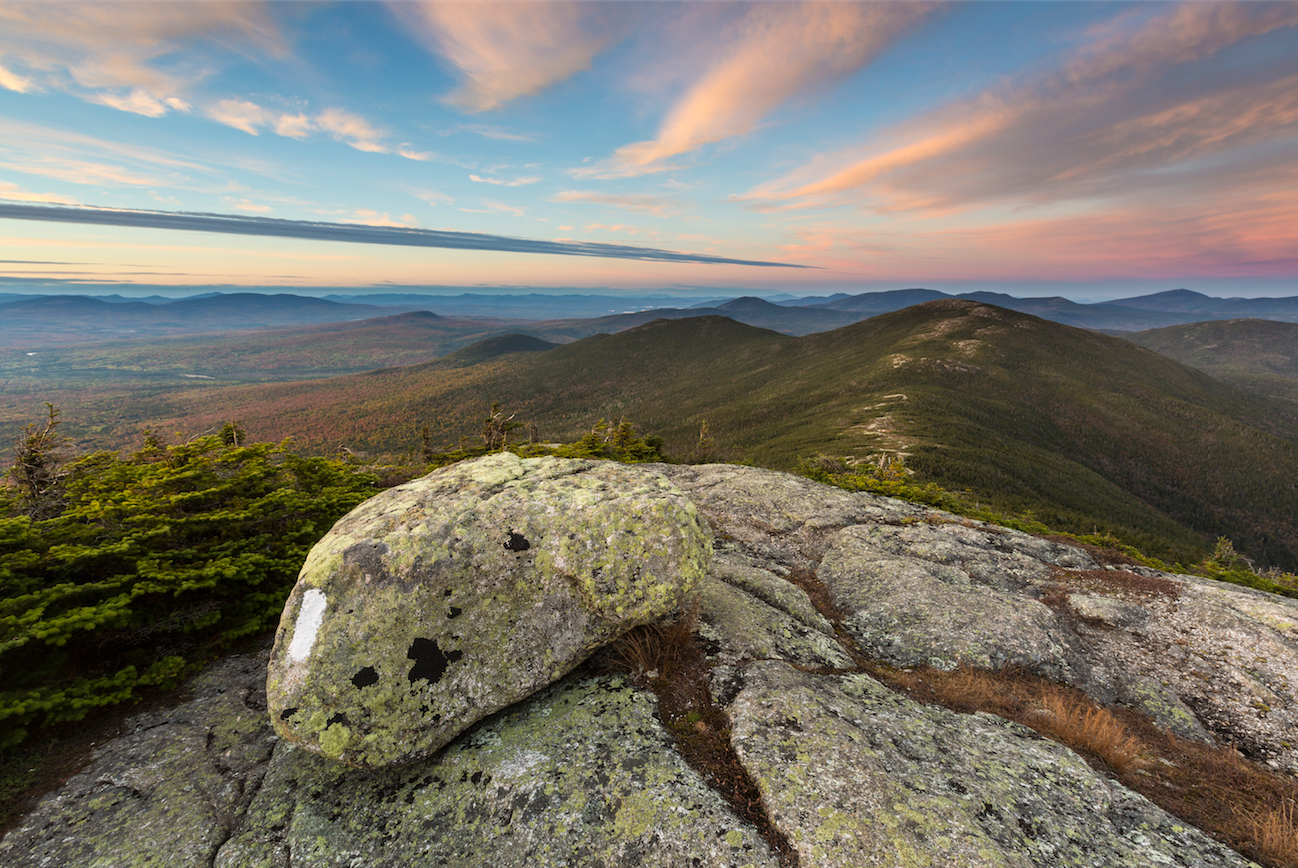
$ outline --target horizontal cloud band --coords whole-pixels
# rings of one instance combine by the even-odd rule
[[[39,206],[0,202],[0,218],[207,232],[348,242],[353,243],[614,258],[654,261],[798,268],[811,267],[786,263],[744,260],[612,244],[535,240],[477,233],[224,215],[220,214]]]

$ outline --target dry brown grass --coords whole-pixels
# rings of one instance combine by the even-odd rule
[[[1120,775],[1127,774],[1148,764],[1143,756],[1144,746],[1108,709],[1079,701],[1060,692],[1050,692],[1041,697],[1042,713],[1035,727],[1074,749],[1094,754]]]
[[[700,598],[696,597],[672,622],[646,625],[635,628],[622,636],[610,647],[609,662],[612,668],[626,672],[645,683],[673,678],[696,653],[694,635],[701,604]]]
[[[1166,578],[1146,576],[1122,570],[1068,570],[1055,568],[1052,572],[1053,579],[1065,585],[1128,598],[1141,598],[1162,597],[1173,599],[1179,597],[1184,587],[1180,583]]]
[[[1276,809],[1269,811],[1240,812],[1240,821],[1249,831],[1260,853],[1268,854],[1275,865],[1298,866],[1298,815],[1295,811],[1295,799],[1290,799]]]
[[[993,671],[962,667],[950,673],[926,668],[885,674],[885,681],[917,699],[963,712],[985,711],[1024,724],[1072,748],[1096,767],[1170,812],[1268,868],[1298,868],[1297,781],[1246,760],[1232,746],[1215,746],[1177,737],[1133,709],[1100,707],[1079,690],[1051,682],[1016,667]]]
[[[1074,749],[1091,764],[1164,809],[1268,868],[1298,868],[1297,780],[1245,760],[1232,746],[1216,746],[1184,739],[1158,727],[1148,716],[1124,707],[1102,708],[1078,689],[1054,683],[1014,665],[993,671],[964,666],[948,672],[927,667],[899,670],[864,657],[842,630],[843,613],[825,585],[811,571],[796,571],[787,578],[806,592],[815,606],[846,640],[860,669],[920,701],[967,713],[982,711],[1019,722]],[[1055,583],[1044,588],[1041,601],[1064,612],[1070,591],[1085,589],[1147,603],[1159,597],[1175,599],[1183,589],[1179,583],[1120,570],[1055,570]]]
[[[715,703],[708,687],[709,666],[695,632],[702,602],[697,597],[673,622],[636,627],[611,646],[605,658],[608,669],[626,672],[636,684],[653,691],[658,700],[658,716],[672,736],[678,752],[737,813],[755,827],[779,857],[782,868],[798,868],[798,853],[770,820],[758,788],[734,752],[730,742],[731,724],[723,709]]]

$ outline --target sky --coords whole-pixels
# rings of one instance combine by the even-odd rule
[[[910,287],[1099,299],[1182,288],[1223,296],[1298,296],[1298,2],[657,2],[40,2],[0,2],[0,291],[139,292],[214,286],[259,287],[309,294],[323,287],[390,292],[406,287],[463,286],[590,292],[658,290],[687,295],[864,292]]]

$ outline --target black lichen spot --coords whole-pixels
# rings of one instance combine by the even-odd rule
[[[444,597],[448,597],[452,596],[453,592],[453,589],[449,588],[448,588],[444,590]]]
[[[281,713],[280,718],[282,720],[286,720],[296,713],[299,710],[295,707],[285,708]]]
[[[461,659],[463,655],[462,651],[454,650],[443,652],[434,640],[416,638],[409,649],[407,657],[415,661],[408,674],[408,678],[411,683],[423,679],[435,684],[441,679],[448,665]]]
[[[457,618],[462,612],[462,608],[451,606],[447,615],[448,620]]]
[[[530,543],[525,537],[511,530],[508,541],[503,544],[508,551],[519,552],[530,549]]]
[[[349,724],[347,717],[344,713],[338,713],[329,718],[326,724],[326,728],[336,723],[346,726]]]
[[[352,683],[359,689],[378,683],[379,677],[374,667],[368,666],[359,670],[352,678]]]

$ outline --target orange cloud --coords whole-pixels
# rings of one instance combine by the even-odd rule
[[[793,241],[781,247],[784,259],[877,279],[914,281],[951,280],[1101,280],[1133,278],[1230,277],[1291,277],[1298,263],[1298,167],[1287,170],[1268,169],[1232,179],[1238,186],[1206,200],[1189,193],[1162,201],[1086,207],[1067,213],[1032,218],[1016,211],[1001,216],[874,220],[866,226],[831,222],[792,230]]]
[[[497,108],[522,96],[536,94],[588,67],[594,57],[613,41],[617,20],[595,4],[555,0],[521,3],[484,0],[472,3],[390,2],[388,7],[407,24],[429,49],[441,55],[463,75],[463,84],[445,98],[445,102],[471,113]]]
[[[1102,196],[1127,196],[1169,185],[1169,169],[1178,169],[1174,184],[1210,183],[1221,161],[1249,146],[1295,139],[1298,132],[1298,80],[1285,62],[1262,63],[1247,80],[1228,69],[1213,76],[1212,58],[1227,46],[1298,24],[1298,4],[1226,4],[1190,3],[1168,10],[1127,12],[1091,34],[1091,41],[1064,61],[1055,73],[962,101],[873,137],[869,150],[827,155],[742,197],[762,210],[859,203],[875,211],[944,211],[1002,202],[1038,203]],[[1206,161],[1196,174],[1194,161]]]
[[[708,47],[722,56],[671,109],[655,140],[629,144],[619,149],[612,159],[595,167],[574,171],[578,177],[622,177],[674,168],[666,161],[706,145],[749,133],[776,108],[795,95],[821,83],[841,78],[864,66],[896,37],[904,28],[928,12],[929,3],[877,3],[806,2],[794,4],[755,2],[727,37],[723,48]]]

